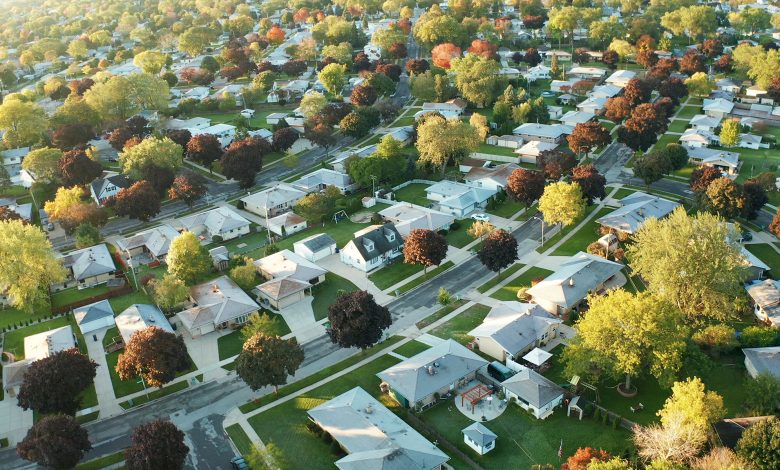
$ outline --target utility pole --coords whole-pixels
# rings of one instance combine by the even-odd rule
[[[375,184],[377,178],[375,175],[371,175],[370,177],[372,181],[372,198],[376,197]]]

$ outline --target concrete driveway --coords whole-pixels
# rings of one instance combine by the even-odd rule
[[[280,310],[281,315],[300,345],[324,334],[325,330],[324,326],[316,322],[312,306],[313,297],[307,296],[306,298],[287,307]]]
[[[393,297],[384,293],[378,288],[368,279],[367,274],[353,267],[347,265],[341,262],[339,254],[333,254],[315,262],[321,267],[348,280],[354,284],[360,289],[373,294],[376,302],[382,305],[386,304],[391,301]]]

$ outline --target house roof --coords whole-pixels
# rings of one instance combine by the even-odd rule
[[[690,123],[693,126],[704,126],[714,128],[718,126],[722,120],[722,117],[713,117],[702,114],[698,114],[691,118]]]
[[[596,76],[601,77],[605,75],[607,71],[601,68],[593,67],[582,67],[578,66],[576,67],[572,67],[568,72],[569,75],[583,75]]]
[[[274,279],[283,278],[289,278],[305,282],[323,275],[328,271],[324,269],[289,250],[285,249],[278,252],[254,261],[254,265],[258,270],[269,275]]]
[[[527,293],[537,299],[543,299],[565,308],[570,308],[583,299],[593,290],[620,271],[624,265],[612,262],[598,256],[580,252],[560,265],[559,269],[537,284],[529,289]]]
[[[664,217],[670,213],[681,204],[658,197],[651,198],[625,205],[597,220],[598,224],[608,227],[613,228],[622,232],[633,234],[643,225],[646,220],[652,218],[659,219]]]
[[[707,130],[691,128],[686,130],[679,139],[680,142],[699,142],[705,145],[709,145],[713,141],[719,138]]]
[[[745,354],[746,360],[750,362],[758,373],[768,373],[780,379],[780,346],[773,346],[775,347],[749,348],[742,349],[743,353]]]
[[[311,252],[315,253],[327,247],[334,246],[336,245],[336,241],[329,235],[324,233],[319,233],[321,234],[316,234],[294,243],[294,247],[299,244],[305,247],[311,251]]]
[[[114,312],[108,300],[102,300],[97,302],[74,309],[74,316],[79,327],[83,329],[81,325],[86,324],[105,318],[114,318]]]
[[[484,447],[496,440],[498,436],[482,424],[478,422],[474,422],[474,423],[463,429],[462,433],[466,436],[473,442],[482,447]]]
[[[750,268],[758,268],[764,271],[768,271],[772,268],[748,250],[744,245],[740,245],[740,251],[743,258],[746,266]]]
[[[616,70],[606,79],[606,83],[612,83],[616,82],[621,83],[630,80],[636,76],[636,72],[629,70]]]
[[[571,110],[559,118],[558,120],[562,122],[578,124],[587,122],[591,120],[595,117],[595,114],[590,112],[584,111],[577,111]]]
[[[282,278],[276,278],[261,284],[256,287],[259,291],[268,297],[276,301],[286,298],[288,296],[298,292],[303,291],[312,285],[308,282],[299,280],[289,277],[284,277]]]
[[[393,223],[395,227],[402,237],[408,236],[411,231],[415,229],[419,229],[438,230],[449,227],[455,220],[453,216],[445,213],[406,202],[399,202],[394,205],[380,211],[378,214]]]
[[[552,316],[538,305],[513,301],[505,301],[497,304],[492,308],[481,324],[469,332],[468,336],[490,338],[509,354],[513,356],[533,345],[548,329],[550,325],[563,323],[561,320]]]
[[[188,329],[197,328],[210,323],[216,325],[233,320],[244,315],[257,311],[259,307],[252,298],[243,291],[233,280],[226,276],[221,276],[217,278],[192,287],[190,291],[190,297],[197,305],[178,313],[177,316]]]
[[[534,371],[527,368],[523,368],[519,372],[502,383],[502,387],[515,394],[536,408],[541,408],[563,395],[564,390],[560,387],[548,379]]]
[[[298,224],[305,223],[306,219],[297,214],[293,212],[286,212],[272,218],[268,220],[268,225],[272,227],[274,226],[283,227],[291,227]]]
[[[557,138],[563,135],[571,134],[571,127],[560,124],[549,124],[525,123],[514,129],[513,134],[526,135],[538,137],[553,138]]]
[[[169,333],[173,333],[173,329],[163,313],[155,305],[145,304],[133,304],[116,316],[115,320],[116,325],[126,345],[135,333],[150,327],[157,327]]]
[[[709,164],[737,168],[739,165],[739,154],[734,152],[703,147],[699,148],[692,148],[688,150],[689,157],[698,160],[703,164]]]
[[[708,99],[704,99],[703,104],[703,111],[713,111],[725,113],[730,113],[734,107],[734,103],[730,101],[720,98],[712,100]]]
[[[539,141],[532,141],[534,140],[528,142],[514,152],[519,155],[526,156],[531,156],[538,157],[540,153],[551,150],[555,149],[559,145],[551,143]]]
[[[60,259],[65,267],[71,267],[74,279],[79,280],[112,272],[116,269],[112,257],[105,243],[71,252]]]
[[[227,246],[221,245],[216,247],[209,250],[209,254],[212,259],[212,261],[216,262],[225,261],[229,261],[229,252]]]
[[[588,96],[596,98],[599,97],[607,98],[611,98],[617,95],[621,92],[622,88],[612,84],[605,84],[596,86],[588,93]]]
[[[333,437],[349,455],[335,462],[336,466],[342,470],[404,470],[413,469],[430,470],[438,467],[450,458],[409,425],[361,388],[357,387],[306,412],[319,426]]]
[[[294,185],[306,191],[311,191],[318,190],[320,185],[330,186],[334,186],[338,188],[346,188],[351,184],[351,180],[347,174],[328,169],[322,168],[304,176],[292,183]]]
[[[298,200],[304,197],[306,193],[287,184],[279,183],[274,186],[241,198],[244,203],[259,207],[266,207],[271,208]]]
[[[143,246],[152,254],[157,257],[166,255],[170,247],[170,243],[179,236],[179,232],[171,226],[165,224],[126,238],[121,238],[116,241],[117,246],[124,251],[135,249]]]
[[[769,279],[761,281],[755,281],[746,287],[747,292],[755,304],[760,307],[771,323],[776,326],[780,327],[780,281]]]
[[[406,398],[412,404],[431,395],[441,389],[455,383],[460,379],[488,364],[485,360],[452,339],[448,339],[410,358],[377,374],[377,376]]]
[[[496,191],[492,189],[482,188],[462,183],[445,180],[434,184],[426,188],[426,193],[439,195],[441,198],[438,205],[460,209],[465,209],[484,202],[494,195]]]
[[[347,246],[351,244],[355,246],[362,259],[367,261],[378,257],[403,245],[403,240],[401,235],[392,223],[381,225],[374,225],[355,233],[355,238],[348,243]]]
[[[212,236],[250,225],[249,221],[232,209],[226,206],[220,206],[213,209],[181,218],[178,223],[185,229],[196,233],[201,233],[203,228]]]
[[[131,186],[133,182],[125,175],[121,173],[97,179],[92,182],[90,186],[95,195],[100,196],[107,186],[111,184],[121,189],[127,188]]]
[[[73,332],[70,324],[59,328],[24,337],[24,351],[25,359],[34,361],[42,359],[64,350],[70,349],[75,347],[75,342]]]

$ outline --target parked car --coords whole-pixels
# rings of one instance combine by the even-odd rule
[[[489,222],[490,219],[488,215],[484,213],[479,213],[471,215],[471,219],[478,221]]]
[[[231,458],[230,464],[231,463],[233,469],[238,470],[249,470],[249,466],[248,465],[243,457],[236,457],[232,459]]]
[[[549,97],[547,98],[555,97],[556,95],[556,93],[552,91],[548,90],[544,91],[542,91],[541,94],[542,97]]]
[[[252,109],[245,109],[240,112],[240,114],[241,116],[248,119],[252,118],[255,114],[256,111]]]

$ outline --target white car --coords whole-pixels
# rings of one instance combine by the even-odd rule
[[[248,119],[252,118],[255,114],[256,111],[252,109],[245,109],[240,112],[240,114],[241,116]]]
[[[471,215],[471,219],[478,221],[489,222],[490,219],[488,215],[484,213],[479,213]]]

